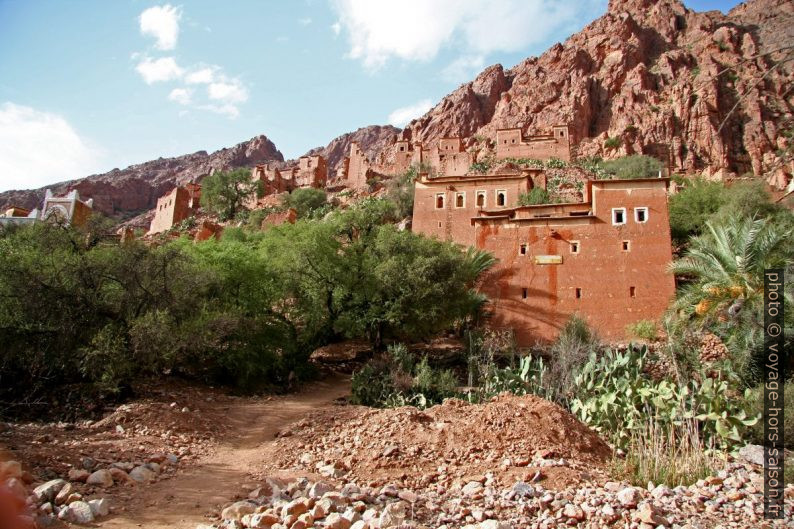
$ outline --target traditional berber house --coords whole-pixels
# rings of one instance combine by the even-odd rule
[[[151,222],[148,235],[151,235],[167,231],[189,217],[194,215],[200,206],[201,188],[200,184],[190,183],[183,186],[177,186],[172,191],[158,199],[154,217]]]
[[[416,183],[413,222],[414,231],[490,251],[499,262],[483,281],[482,290],[491,299],[492,323],[497,327],[514,329],[519,346],[529,346],[552,341],[572,314],[579,314],[604,338],[611,340],[624,339],[627,325],[646,319],[655,320],[662,316],[674,294],[674,278],[666,269],[672,258],[668,211],[668,178],[586,181],[583,202],[527,206],[518,205],[519,196],[536,186],[545,186],[545,176],[539,169],[516,174],[430,178],[423,174]]]
[[[85,224],[93,212],[93,199],[82,200],[77,190],[73,190],[64,196],[55,196],[48,188],[45,192],[45,198],[41,209],[28,210],[23,208],[13,207],[0,214],[0,225],[19,224],[32,224],[41,220],[67,225],[80,226]]]

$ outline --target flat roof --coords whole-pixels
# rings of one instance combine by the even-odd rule
[[[441,176],[433,178],[422,179],[418,182],[425,183],[443,183],[447,184],[459,181],[496,180],[523,179],[527,178],[527,175],[522,174],[506,174],[484,175],[473,175],[451,176]]]
[[[671,178],[667,177],[658,178],[660,177],[653,177],[649,178],[622,179],[613,178],[605,179],[600,179],[588,180],[594,184],[609,183],[621,183],[644,182],[655,182],[659,181],[664,182],[669,182]]]

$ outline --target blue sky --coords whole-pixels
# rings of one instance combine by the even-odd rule
[[[366,125],[392,123],[399,126],[427,110],[434,103],[488,65],[499,62],[508,67],[566,38],[606,11],[606,0],[582,0],[570,4],[554,0],[296,0],[174,1],[170,3],[137,0],[75,1],[0,0],[0,190],[36,187],[157,158],[228,147],[258,134],[266,134],[289,159],[338,135]],[[732,8],[737,1],[687,0],[687,6],[699,10]]]

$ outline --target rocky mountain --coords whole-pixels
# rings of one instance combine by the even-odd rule
[[[699,13],[686,8],[679,0],[610,0],[607,13],[561,44],[557,43],[539,57],[530,57],[509,70],[495,64],[441,100],[433,109],[407,126],[403,136],[428,143],[449,135],[494,137],[497,128],[522,126],[529,132],[543,132],[556,123],[570,123],[575,141],[579,140],[578,155],[608,158],[637,153],[650,154],[667,159],[674,170],[718,176],[751,173],[768,176],[779,188],[790,180],[792,172],[790,133],[794,130],[792,60],[794,56],[794,4],[788,0],[754,0],[738,6],[726,15],[718,11]]]
[[[94,209],[116,218],[127,218],[155,207],[157,199],[176,185],[197,181],[214,171],[242,167],[250,167],[256,164],[271,161],[283,161],[283,155],[266,136],[260,135],[230,148],[221,149],[210,154],[204,151],[172,158],[163,158],[100,174],[48,186],[54,193],[59,194],[75,189],[84,197],[94,199]],[[11,205],[32,208],[41,206],[46,188],[34,190],[0,192],[0,210]]]

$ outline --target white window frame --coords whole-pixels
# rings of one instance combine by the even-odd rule
[[[574,240],[570,241],[570,253],[575,255],[580,253],[581,249],[581,242],[577,240]],[[575,252],[574,248],[576,248]]]
[[[466,207],[466,192],[456,192],[455,195],[455,202],[454,207],[457,209],[461,209]],[[463,202],[461,206],[458,206],[458,200],[459,196],[463,198]]]
[[[649,218],[649,208],[647,207],[636,207],[635,209],[634,207],[634,212],[635,222],[640,223],[647,223],[647,222]],[[645,219],[641,221],[640,219],[639,221],[639,213],[640,211],[644,212],[644,215]]]
[[[615,226],[621,225],[625,225],[627,220],[627,215],[626,208],[624,207],[622,208],[612,208],[612,225]],[[616,212],[622,212],[623,218],[623,222],[616,222]]]
[[[526,243],[520,243],[519,246],[519,256],[525,256],[529,255],[529,245]],[[522,254],[522,249],[524,250]]]
[[[446,206],[446,193],[436,193],[434,197],[434,208],[443,210]],[[442,199],[442,205],[440,208],[438,205],[438,198],[441,197]]]
[[[475,203],[476,207],[483,207],[483,208],[487,207],[487,191],[483,190],[480,190],[476,191],[475,199]],[[482,206],[478,205],[477,203],[479,200],[480,195],[481,196],[483,197],[483,202]]]
[[[507,190],[503,189],[500,189],[495,191],[495,203],[496,207],[507,207]],[[499,202],[499,197],[500,193],[504,195],[504,203],[500,205]]]

